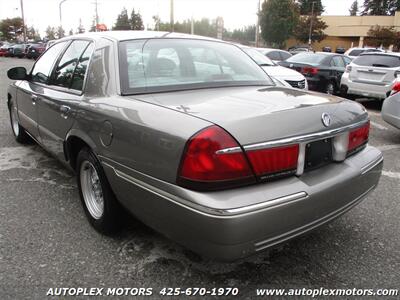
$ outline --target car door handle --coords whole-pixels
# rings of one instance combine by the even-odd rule
[[[60,112],[63,114],[68,114],[70,110],[70,107],[68,106],[62,105],[60,108]]]
[[[36,95],[31,95],[31,97],[32,105],[36,105],[37,99],[38,101],[38,96]]]

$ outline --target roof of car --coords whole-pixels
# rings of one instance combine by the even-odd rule
[[[287,52],[288,54],[288,51],[280,49],[270,48],[256,48],[257,50],[265,52],[270,52],[274,51]]]
[[[91,32],[69,36],[62,39],[67,40],[75,38],[90,38],[94,39],[105,38],[112,39],[118,41],[130,40],[139,39],[162,38],[177,38],[198,39],[207,40],[222,41],[213,38],[195,35],[171,32],[153,31],[141,31],[130,30],[126,31],[113,31],[95,32]]]
[[[363,52],[365,53],[361,53],[360,56],[371,55],[379,55],[386,56],[384,55],[395,56],[400,56],[400,53],[398,52]]]

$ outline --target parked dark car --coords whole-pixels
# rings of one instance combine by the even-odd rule
[[[331,47],[327,46],[325,46],[322,48],[322,52],[332,52],[332,51]]]
[[[369,124],[368,112],[358,103],[341,98],[275,85],[267,74],[239,47],[223,41],[191,35],[152,31],[111,31],[73,36],[58,40],[38,59],[29,73],[22,66],[8,70],[9,79],[20,80],[11,84],[6,95],[12,128],[16,140],[22,143],[32,138],[77,173],[77,182],[83,209],[91,225],[100,232],[111,234],[121,225],[121,205],[139,219],[156,230],[203,255],[227,261],[250,255],[310,231],[338,217],[359,203],[378,184],[383,164],[382,152],[368,144]],[[42,222],[57,222],[53,215]],[[73,212],[66,217],[77,217]]]
[[[37,44],[32,44],[29,48],[27,52],[26,57],[29,59],[37,59],[46,49],[46,44],[42,43],[35,43]]]
[[[338,46],[335,51],[337,54],[344,54],[346,52],[346,48],[339,46]]]
[[[291,68],[303,74],[306,78],[308,82],[309,88],[311,90],[322,92],[329,94],[335,94],[339,93],[341,77],[345,71],[346,66],[351,63],[351,59],[343,55],[323,52],[317,52],[315,53],[310,52],[306,53],[300,53],[278,64],[282,65],[282,66]]]
[[[8,55],[5,56],[14,57],[23,58],[25,55],[25,48],[26,48],[25,44],[13,44],[8,50]]]

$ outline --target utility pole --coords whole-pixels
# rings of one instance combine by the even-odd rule
[[[25,42],[26,44],[26,34],[27,36],[26,29],[24,15],[23,0],[20,0],[21,11],[22,17],[23,33],[24,44]]]
[[[195,34],[194,33],[194,19],[192,14],[191,19],[191,35]]]
[[[97,0],[95,0],[94,5],[95,3],[95,16],[96,26],[96,30],[95,30],[97,33],[98,29],[99,18],[98,15],[98,4]]]
[[[260,31],[259,33],[260,21],[260,4],[261,0],[258,0],[257,15],[256,27],[255,36],[255,47],[259,47],[259,35]]]
[[[170,0],[170,20],[171,32],[174,32],[174,0]]]
[[[62,27],[62,4],[66,1],[68,0],[61,0],[59,4],[59,15],[60,23],[60,27]]]
[[[314,0],[312,3],[311,17],[310,21],[309,38],[308,45],[309,43],[309,50],[311,50],[312,38],[312,32],[313,22],[314,10],[314,6],[316,2]]]

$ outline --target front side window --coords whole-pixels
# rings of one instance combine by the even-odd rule
[[[345,66],[343,61],[341,57],[337,56],[336,56],[332,58],[331,65],[335,67],[337,67],[344,68]]]
[[[87,47],[84,52],[80,58],[77,66],[76,66],[74,74],[72,79],[71,88],[72,89],[80,91],[82,90],[84,81],[86,75],[87,69],[89,62],[93,49],[93,43],[90,43]]]
[[[267,57],[268,57],[272,60],[280,61],[281,59],[281,57],[278,51],[272,51],[268,53],[267,52]]]
[[[56,44],[55,44],[46,51],[39,59],[35,64],[31,72],[31,77],[33,82],[43,83],[45,84],[47,83],[53,66],[59,55],[64,48],[67,42],[61,42]]]
[[[238,47],[226,43],[200,40],[178,39],[154,39],[146,41],[125,41],[120,43],[120,64],[122,89],[124,94],[188,89],[195,88],[254,85],[274,85],[270,79],[263,70]]]
[[[62,87],[69,88],[75,71],[75,69],[84,50],[85,50],[89,43],[88,41],[77,40],[72,42],[61,58],[58,64],[55,69],[54,73],[54,77],[52,81],[52,85],[60,86]]]

